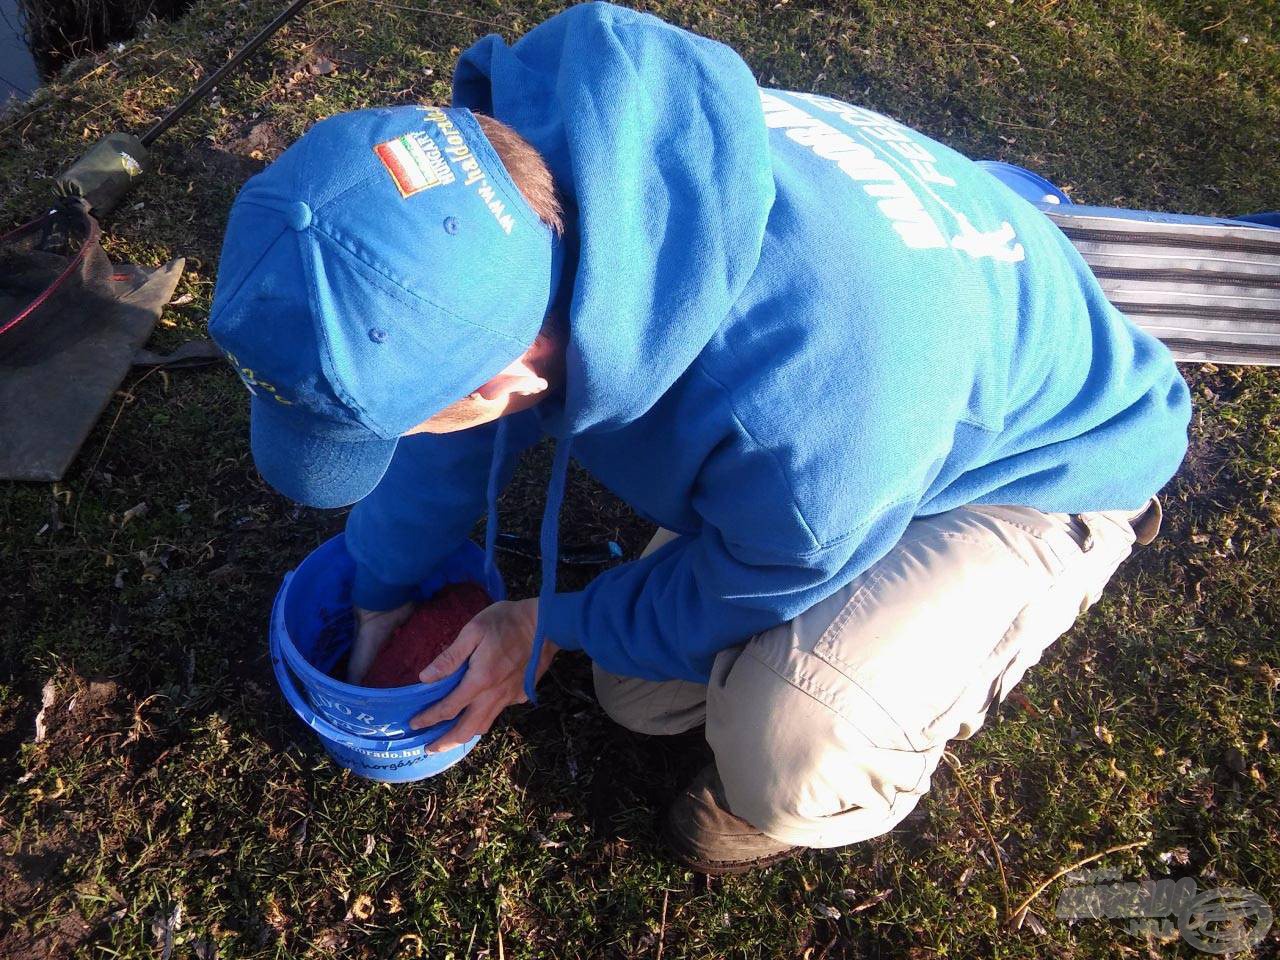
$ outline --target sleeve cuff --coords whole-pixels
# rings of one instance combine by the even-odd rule
[[[379,579],[364,565],[357,563],[356,572],[352,592],[353,605],[362,609],[374,611],[392,610],[414,599],[417,594],[416,586],[411,585],[391,584]]]
[[[583,592],[555,594],[545,599],[539,606],[539,616],[544,628],[544,635],[563,650],[583,650],[581,626],[584,597]]]

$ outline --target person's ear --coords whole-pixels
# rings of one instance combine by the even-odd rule
[[[503,401],[512,398],[536,396],[549,390],[549,382],[530,365],[528,351],[475,391],[473,395],[487,402]]]
[[[512,365],[480,387],[474,392],[488,402],[498,401],[508,397],[521,397],[534,396],[546,392],[549,388],[548,381],[523,365],[517,369]]]

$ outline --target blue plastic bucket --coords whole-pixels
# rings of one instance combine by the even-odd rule
[[[467,754],[479,738],[440,754],[427,754],[424,748],[453,726],[451,720],[417,732],[408,727],[410,718],[454,690],[466,667],[437,682],[384,689],[355,686],[329,675],[348,653],[355,634],[350,595],[355,568],[341,534],[318,547],[284,578],[273,608],[269,634],[273,666],[280,689],[299,717],[317,732],[325,749],[338,764],[370,779],[392,782],[417,781],[446,769]],[[426,599],[448,583],[471,582],[481,583],[495,600],[505,599],[505,588],[499,576],[485,577],[483,552],[469,541],[447,558],[418,588],[419,599]]]
[[[1255,213],[1240,216],[1235,219],[1252,224],[1276,228],[1280,228],[1280,211],[1270,211]]]
[[[1033,203],[1045,203],[1067,205],[1072,205],[1073,201],[1061,190],[1045,178],[1020,166],[999,161],[981,160],[977,164],[1020,196]]]

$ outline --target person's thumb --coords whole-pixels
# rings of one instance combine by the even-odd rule
[[[486,628],[474,619],[463,628],[450,646],[446,648],[428,665],[421,672],[418,679],[423,683],[431,683],[450,675],[462,665],[481,642],[486,634]]]

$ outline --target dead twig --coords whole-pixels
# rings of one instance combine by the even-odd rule
[[[85,476],[85,481],[76,498],[76,507],[74,512],[71,526],[73,535],[78,531],[78,517],[84,496],[92,482],[95,471],[102,457],[114,431],[125,409],[134,399],[134,392],[143,382],[160,368],[153,367],[130,386],[122,398],[101,445]]]
[[[443,16],[465,21],[495,29],[502,29],[503,25],[495,21],[481,19],[461,14],[440,10],[433,6],[415,6],[393,3],[388,0],[369,0],[373,3],[384,8],[405,11],[420,14],[430,14],[434,16]]]
[[[328,0],[328,2],[323,3],[318,6],[308,7],[306,11],[306,17],[309,18],[313,16],[317,13],[335,5],[350,2],[350,0]],[[313,38],[311,42],[315,43],[318,38]],[[309,19],[308,26],[310,26]]]
[[[948,751],[944,751],[943,758],[951,768],[952,772],[979,820],[992,848],[998,870],[1006,919],[1009,915],[1010,891],[1000,849],[980,807],[961,775],[959,763]]]
[[[657,960],[661,960],[664,949],[665,931],[668,905],[669,895],[669,890],[664,889],[664,895],[661,914],[660,925],[660,929],[658,938],[656,956]]]
[[[1113,846],[1076,862],[1059,870],[1034,889],[1007,919],[1007,925],[1013,926],[1036,898],[1054,882],[1063,876],[1087,864],[1113,853],[1146,845],[1148,841],[1142,840]]]
[[[505,889],[502,884],[498,884],[495,901],[495,920],[497,944],[497,960],[505,960],[505,948],[503,934],[503,910],[505,903]]]

